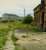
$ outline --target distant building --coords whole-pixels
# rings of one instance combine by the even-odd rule
[[[2,22],[4,20],[8,20],[9,21],[14,20],[14,21],[18,20],[19,16],[18,16],[14,14],[10,14],[6,13],[2,15],[2,20],[1,18]]]
[[[38,27],[39,28],[43,31],[46,31],[46,0],[41,0],[41,4],[40,4],[36,7],[34,9],[34,19],[35,23]]]

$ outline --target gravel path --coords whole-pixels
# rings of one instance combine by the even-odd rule
[[[15,47],[11,38],[12,34],[13,34],[12,31],[10,31],[8,37],[7,35],[7,40],[5,46],[4,45],[3,50],[14,50]]]

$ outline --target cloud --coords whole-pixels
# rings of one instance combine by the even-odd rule
[[[23,8],[33,8],[40,3],[40,0],[16,0],[16,6]]]
[[[33,10],[39,3],[40,5],[41,0],[16,0],[16,8],[20,8],[24,9],[25,7],[26,11],[26,14],[30,14],[33,15]]]
[[[0,0],[0,9],[14,9],[16,6],[16,0]]]
[[[25,7],[26,11],[26,14],[31,13],[32,15],[34,7],[36,7],[40,2],[40,0],[0,0],[0,14],[7,13],[7,12],[10,13],[15,13],[19,15],[23,15],[23,10]]]

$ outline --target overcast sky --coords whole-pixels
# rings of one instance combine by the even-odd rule
[[[24,10],[25,7],[26,13],[26,14],[30,14],[33,15],[33,11],[34,7],[36,7],[39,3],[40,5],[40,0],[0,0],[0,17],[1,15],[1,14],[6,13],[11,13],[21,15],[25,14],[24,13],[23,9]]]

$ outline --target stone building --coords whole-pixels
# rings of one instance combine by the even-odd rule
[[[46,31],[46,0],[41,0],[41,4],[40,4],[36,7],[34,9],[34,19],[35,23],[42,31]]]

